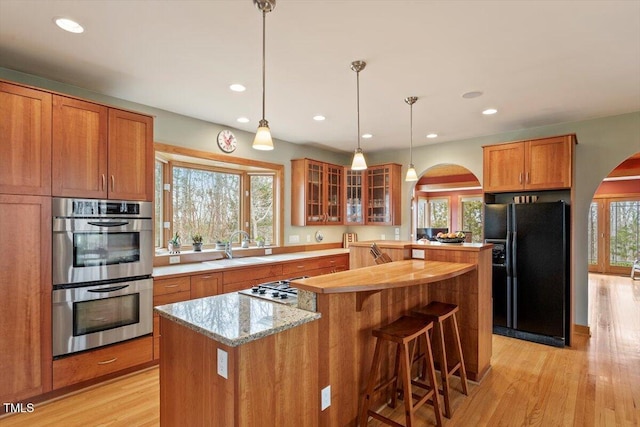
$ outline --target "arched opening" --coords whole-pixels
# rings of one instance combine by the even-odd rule
[[[412,239],[428,238],[433,239],[438,231],[447,230],[448,232],[463,231],[470,242],[480,242],[482,238],[482,187],[477,177],[470,171],[464,167],[454,164],[439,164],[430,168],[421,175],[413,190],[412,197]]]
[[[602,182],[594,194],[588,214],[588,272],[595,273],[628,275],[640,249],[640,152],[628,158],[617,166]]]

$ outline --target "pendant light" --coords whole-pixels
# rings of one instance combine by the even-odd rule
[[[410,182],[417,181],[418,179],[417,174],[412,161],[412,155],[413,127],[412,123],[413,113],[412,115],[413,104],[419,99],[416,97],[408,97],[404,100],[410,107],[410,163],[407,172],[406,176],[405,181]]]
[[[362,149],[360,147],[360,124],[359,91],[359,72],[363,70],[366,66],[366,62],[362,61],[355,61],[351,63],[351,69],[356,72],[357,80],[357,129],[358,133],[357,138],[358,145],[353,157],[351,168],[353,170],[367,170],[367,165],[363,153]]]
[[[274,148],[270,130],[268,122],[265,118],[265,50],[266,43],[265,38],[266,14],[274,10],[276,4],[276,0],[253,0],[253,2],[262,13],[263,17],[263,30],[262,39],[263,43],[262,48],[262,118],[259,122],[259,126],[256,133],[252,146],[254,149],[261,150],[273,150]]]

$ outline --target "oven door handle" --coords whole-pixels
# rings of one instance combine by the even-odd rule
[[[129,224],[129,222],[125,221],[105,221],[103,222],[88,222],[88,224],[100,227],[113,227],[124,226]]]
[[[92,289],[88,290],[88,292],[97,293],[103,293],[114,292],[128,287],[130,285],[124,285],[120,286],[116,286],[107,288],[96,289]]]

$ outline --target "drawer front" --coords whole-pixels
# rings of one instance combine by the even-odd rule
[[[337,256],[317,258],[290,262],[283,265],[283,275],[290,277],[305,275],[309,275],[308,271],[319,269],[329,269],[329,273],[333,268],[337,271],[344,269],[347,269],[348,261],[348,256],[344,255],[345,256]]]
[[[282,275],[282,264],[274,264],[270,265],[227,271],[223,272],[223,283],[224,285],[257,279],[261,282],[274,279]],[[266,280],[260,280],[262,279],[268,279]]]
[[[248,289],[260,283],[261,282],[257,279],[248,280],[234,283],[225,284],[221,287],[223,288],[222,293],[236,292],[241,290]]]
[[[182,277],[166,279],[154,279],[154,296],[159,295],[164,295],[186,291],[190,291],[190,277]]]
[[[56,389],[95,378],[152,361],[153,357],[153,337],[140,338],[122,343],[53,361],[53,388]]]
[[[185,291],[162,295],[158,295],[153,297],[153,303],[154,307],[167,304],[184,301],[191,299],[190,290]]]

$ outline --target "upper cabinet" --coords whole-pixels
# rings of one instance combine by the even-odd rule
[[[291,224],[296,226],[313,225],[334,225],[343,224],[343,167],[309,159],[296,159],[292,161],[292,203]]]
[[[354,171],[348,166],[344,168],[345,186],[345,194],[344,198],[346,207],[345,224],[348,225],[360,225],[364,224],[364,216],[365,212],[363,208],[365,196],[364,177],[366,171]]]
[[[51,195],[51,94],[46,92],[7,83],[0,81],[0,193],[14,194]]]
[[[366,171],[366,205],[365,224],[372,225],[401,225],[401,211],[400,207],[401,193],[401,165],[397,164],[383,164],[369,167]]]
[[[555,137],[487,146],[483,147],[483,187],[485,192],[504,192],[528,190],[554,190],[571,188],[572,184],[575,135],[564,135]]]
[[[109,198],[128,200],[153,200],[154,157],[153,148],[153,117],[110,108],[109,113],[108,158],[109,182]]]
[[[52,193],[56,196],[73,197],[104,198],[130,200],[152,200],[153,194],[153,121],[151,117],[106,107],[101,105],[56,95],[53,99],[53,175]]]

